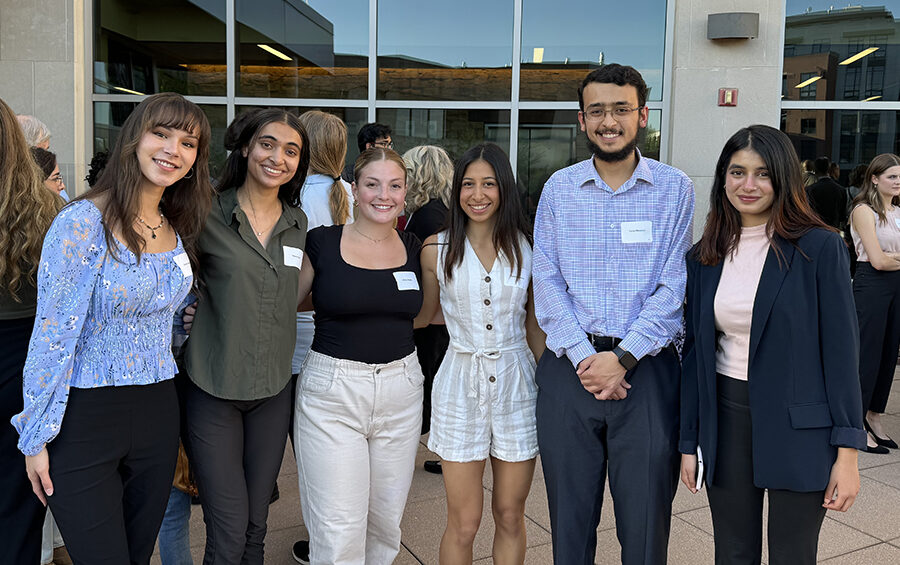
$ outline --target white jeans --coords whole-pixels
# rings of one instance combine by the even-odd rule
[[[304,522],[310,534],[310,556],[312,565],[390,565],[398,553],[401,539],[400,524],[412,479],[422,421],[423,376],[415,352],[404,358],[387,364],[370,364],[337,359],[310,350],[301,371],[296,394],[295,447]]]

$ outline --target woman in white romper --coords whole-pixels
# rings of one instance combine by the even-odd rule
[[[525,556],[524,507],[533,476],[537,446],[535,412],[537,390],[534,379],[536,361],[545,347],[545,338],[534,317],[530,280],[532,256],[528,225],[524,218],[508,156],[495,144],[482,144],[467,151],[455,165],[448,229],[426,239],[422,254],[424,304],[416,326],[427,324],[441,305],[450,337],[450,346],[435,378],[432,396],[432,422],[428,446],[444,460],[443,475],[447,494],[448,520],[440,545],[440,564],[472,563],[472,546],[481,521],[483,501],[482,479],[486,461],[490,456],[494,482],[492,509],[495,526],[493,557],[496,564],[522,564]]]

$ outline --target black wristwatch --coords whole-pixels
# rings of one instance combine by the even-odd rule
[[[632,370],[637,364],[637,360],[630,352],[626,351],[617,345],[613,350],[618,358],[620,364],[627,370]]]

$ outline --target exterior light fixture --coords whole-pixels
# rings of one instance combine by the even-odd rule
[[[870,47],[840,62],[839,65],[848,65],[878,50],[878,47]]]
[[[269,46],[265,44],[257,44],[258,47],[263,50],[283,60],[288,61],[293,60],[282,52]]]

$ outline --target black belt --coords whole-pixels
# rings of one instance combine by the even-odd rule
[[[622,340],[621,338],[605,336],[598,336],[587,332],[587,337],[596,352],[612,351]]]

